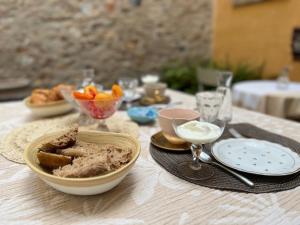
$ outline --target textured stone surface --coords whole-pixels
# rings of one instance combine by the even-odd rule
[[[88,67],[95,68],[98,82],[109,83],[116,80],[119,75],[136,76],[143,73],[157,71],[166,62],[172,59],[182,59],[196,56],[209,57],[211,52],[211,27],[212,7],[211,0],[143,0],[140,6],[133,6],[134,0],[91,0],[87,1],[73,0],[49,0],[45,1],[23,0],[0,0],[0,78],[9,77],[19,77],[24,76],[32,78],[36,87],[42,83],[50,85],[54,83],[71,79],[79,79],[83,68]]]

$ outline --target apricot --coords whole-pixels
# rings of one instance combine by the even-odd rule
[[[118,85],[114,84],[112,87],[112,95],[115,97],[119,98],[123,96],[123,92],[122,88]]]
[[[92,95],[94,98],[96,96],[98,92],[96,87],[92,85],[89,85],[84,88],[84,93],[86,93]]]
[[[73,95],[76,99],[83,100],[90,100],[94,99],[94,96],[88,93],[84,93],[76,91],[74,93],[73,91]]]

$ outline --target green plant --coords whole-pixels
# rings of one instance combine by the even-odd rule
[[[176,63],[169,64],[165,66],[162,70],[162,81],[166,82],[167,83],[169,88],[182,91],[193,94],[197,92],[198,86],[198,84],[196,74],[196,67],[188,63],[182,63],[174,62]]]
[[[244,62],[240,63],[234,65],[228,62],[228,61],[224,63],[218,63],[211,60],[206,60],[208,61],[200,61],[199,66],[204,68],[208,68],[219,70],[225,70],[232,71],[234,75],[233,79],[233,83],[234,83],[247,80],[254,80],[261,79],[263,74],[264,64],[262,63],[261,65],[257,66],[253,66],[248,64]]]
[[[234,65],[227,62],[222,64],[215,62],[211,60],[188,60],[184,62],[173,62],[169,63],[162,68],[162,81],[166,82],[169,88],[178,90],[193,94],[197,92],[198,88],[197,73],[197,68],[200,67],[209,69],[222,70],[228,70],[232,71],[234,75],[233,79],[233,83],[248,80],[254,80],[261,79],[263,71],[264,64],[256,67],[250,65],[246,63],[241,63]]]

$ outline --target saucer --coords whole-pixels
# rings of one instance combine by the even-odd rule
[[[168,104],[170,101],[171,100],[169,96],[162,96],[158,98],[156,98],[148,97],[144,95],[139,101],[140,104],[146,106],[157,104]]]
[[[190,144],[187,143],[183,144],[178,144],[178,145],[170,143],[163,135],[162,131],[159,132],[151,136],[151,143],[155,146],[162,149],[170,151],[185,151],[190,150]]]

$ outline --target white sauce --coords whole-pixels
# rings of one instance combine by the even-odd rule
[[[221,128],[211,123],[205,122],[194,121],[190,121],[190,122],[185,123],[177,127],[176,134],[181,138],[191,143],[196,144],[203,144],[210,143],[214,141],[220,137],[222,133]]]

